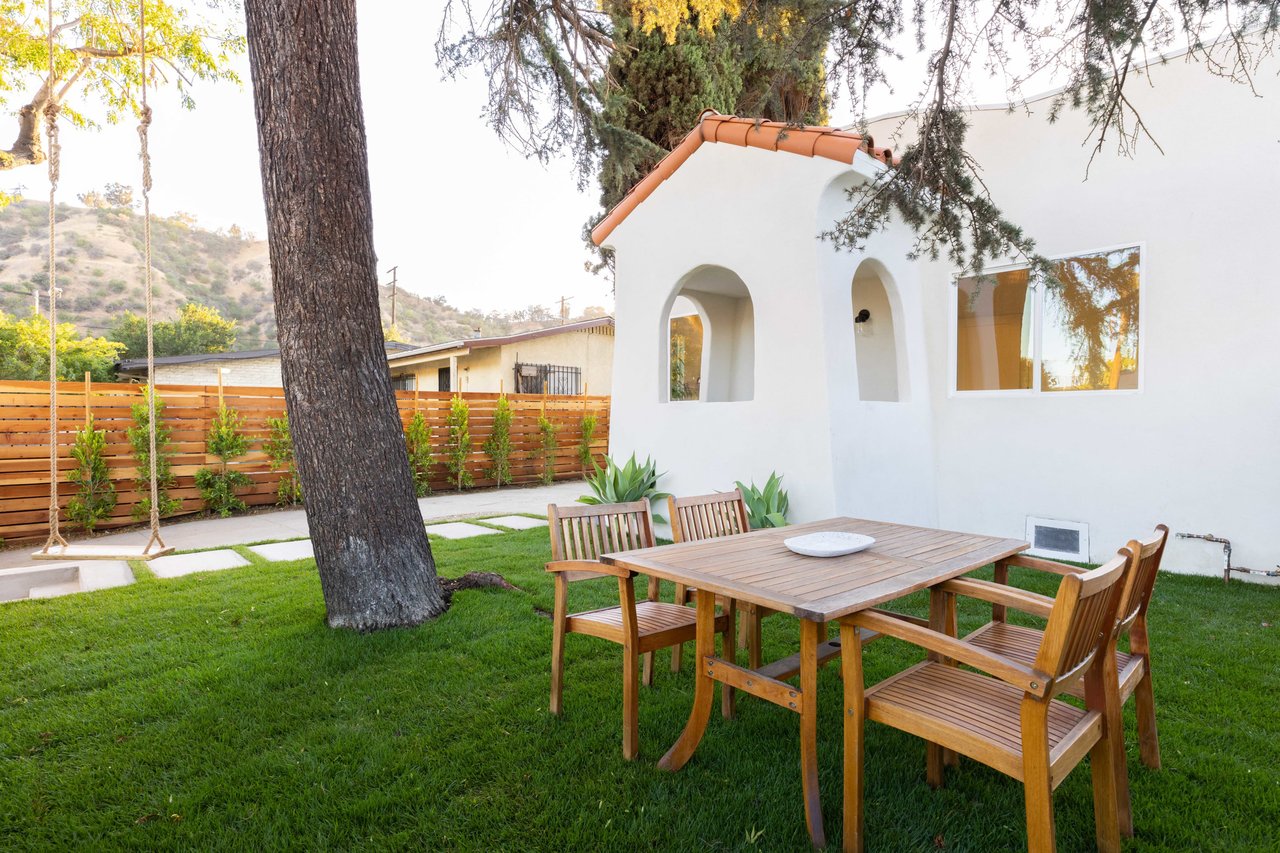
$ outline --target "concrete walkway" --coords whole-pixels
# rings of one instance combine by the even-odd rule
[[[579,496],[591,492],[585,481],[561,481],[550,486],[516,487],[457,493],[443,493],[420,499],[419,504],[424,520],[432,522],[495,515],[530,513],[545,516],[548,503],[573,504]],[[303,510],[280,510],[253,515],[189,520],[176,519],[163,524],[162,532],[165,542],[178,550],[216,547],[271,540],[297,539],[309,536],[308,524]],[[145,545],[149,536],[146,530],[133,531],[103,536],[91,540],[94,545]],[[0,569],[33,565],[30,555],[39,546],[30,545],[0,552]]]

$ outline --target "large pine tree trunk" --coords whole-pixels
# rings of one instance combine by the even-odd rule
[[[257,121],[282,369],[299,475],[330,625],[365,630],[420,623],[446,609],[413,488],[404,440],[386,360],[378,300],[366,142],[358,74],[355,0],[247,0],[248,45]]]

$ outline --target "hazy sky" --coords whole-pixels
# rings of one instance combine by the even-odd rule
[[[360,5],[362,87],[369,140],[375,238],[381,271],[398,264],[401,285],[425,296],[443,295],[457,307],[510,310],[536,303],[549,306],[562,295],[571,297],[574,314],[593,304],[612,308],[611,281],[583,270],[589,255],[580,239],[582,225],[597,208],[595,186],[580,193],[568,163],[538,164],[508,149],[480,118],[486,85],[477,73],[465,80],[444,82],[435,65],[433,45],[442,7],[440,0],[411,5],[361,0]],[[151,98],[156,117],[151,130],[154,175],[153,210],[164,216],[178,210],[192,212],[208,228],[238,225],[264,237],[265,227],[247,60],[241,59],[244,88],[232,84],[202,85],[195,90],[197,110],[182,110],[173,91],[161,91]],[[77,194],[113,181],[139,187],[136,124],[133,120],[94,132],[64,126],[60,199],[74,203]],[[873,114],[900,108],[919,85],[921,58],[912,57],[895,70],[902,95],[880,92],[870,106]],[[24,185],[27,196],[40,198],[49,190],[42,166],[5,174],[0,181]],[[837,107],[831,116],[836,124],[851,121],[853,116]]]

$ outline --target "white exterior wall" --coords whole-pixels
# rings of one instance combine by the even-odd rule
[[[1274,62],[1255,77],[1263,99],[1178,58],[1131,85],[1129,92],[1165,153],[1143,140],[1135,160],[1101,152],[1084,180],[1090,150],[1080,146],[1088,127],[1080,115],[1066,112],[1055,126],[1047,123],[1048,100],[1031,104],[1032,117],[995,110],[973,113],[968,143],[998,204],[1050,257],[1141,244],[1140,390],[1005,397],[952,394],[951,268],[944,264],[921,264],[937,458],[939,522],[947,527],[1022,538],[1027,514],[1089,523],[1091,557],[1100,561],[1129,539],[1163,521],[1175,532],[1215,533],[1233,540],[1235,564],[1270,570],[1280,561],[1280,282],[1271,250],[1278,232],[1280,101]],[[1163,566],[1174,571],[1220,573],[1222,549],[1207,543],[1171,538]],[[888,140],[894,120],[870,128],[880,142]]]
[[[974,113],[968,142],[999,205],[1051,256],[1141,244],[1140,390],[1008,396],[952,394],[951,266],[905,260],[914,235],[898,225],[874,236],[865,254],[840,253],[814,238],[849,206],[842,190],[868,168],[720,144],[705,144],[614,231],[608,242],[617,249],[617,332],[611,440],[614,455],[654,454],[669,492],[688,494],[730,488],[734,479],[763,481],[771,469],[785,475],[795,521],[844,514],[1023,538],[1027,515],[1088,522],[1094,561],[1163,521],[1175,532],[1211,532],[1233,539],[1236,564],[1269,570],[1280,560],[1280,287],[1273,257],[1280,192],[1280,85],[1273,63],[1254,76],[1260,95],[1175,60],[1129,91],[1166,153],[1145,142],[1132,161],[1107,151],[1096,158],[1086,183],[1086,123],[1069,112],[1051,127],[1045,119],[1048,102],[1032,103],[1032,117],[995,110]],[[682,278],[705,263],[723,266],[739,275],[754,299],[755,399],[728,403],[662,403],[666,338],[664,312]],[[870,270],[880,275],[893,311],[899,402],[859,401],[850,282]],[[1165,569],[1220,573],[1222,550],[1208,543],[1171,539]],[[871,127],[880,143],[889,142],[896,118]]]

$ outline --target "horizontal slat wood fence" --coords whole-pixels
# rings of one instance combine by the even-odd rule
[[[48,382],[0,381],[0,538],[6,542],[43,540],[47,536],[49,495]],[[131,406],[143,399],[144,386],[133,384],[60,382],[58,386],[58,503],[64,507],[77,491],[67,476],[77,467],[71,453],[77,431],[83,427],[86,411],[92,411],[96,428],[106,430],[106,457],[119,500],[111,518],[100,523],[100,530],[135,523],[133,509],[148,493],[136,487],[137,465],[125,431],[133,425]],[[558,428],[554,478],[559,480],[583,477],[577,453],[583,414],[594,414],[598,421],[591,448],[598,464],[609,449],[609,396],[552,396],[507,394],[512,410],[512,477],[515,484],[539,482],[542,472],[541,441],[537,420],[542,412]],[[194,479],[197,469],[214,465],[218,459],[206,453],[206,436],[220,400],[218,386],[159,385],[156,392],[165,405],[163,423],[171,429],[169,446],[176,484],[169,495],[182,503],[177,516],[204,510]],[[265,420],[285,412],[283,388],[236,386],[222,389],[224,403],[240,413],[252,450],[233,465],[252,479],[252,485],[236,493],[250,506],[275,503],[280,473],[271,471],[260,442],[270,434]],[[429,425],[436,462],[431,482],[434,490],[452,489],[441,453],[447,436],[446,420],[453,395],[447,392],[398,391],[397,398],[401,419],[406,426],[419,410]],[[491,431],[498,394],[465,392],[460,395],[469,404],[472,451],[467,465],[477,488],[495,485],[485,472],[490,463],[482,448]],[[73,531],[64,514],[61,523]]]

